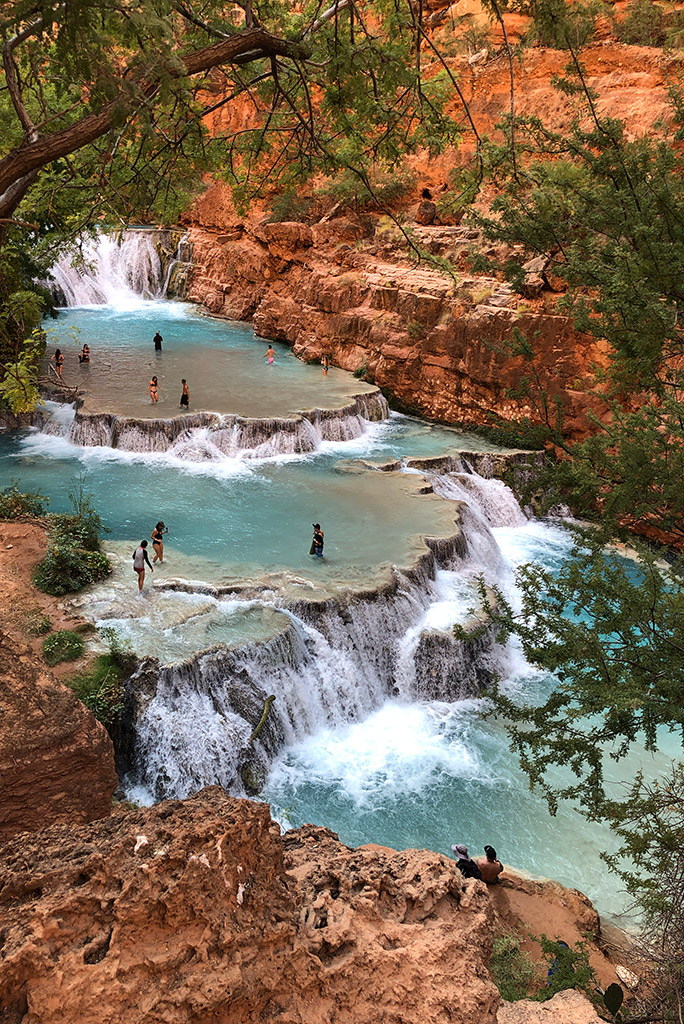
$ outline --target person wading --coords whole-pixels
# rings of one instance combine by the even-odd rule
[[[158,391],[162,389],[158,384],[157,376],[153,376],[150,381],[148,385],[147,391],[150,395],[152,405],[153,404],[159,402]]]
[[[319,524],[317,523],[313,525],[314,532],[310,550],[310,554],[314,555],[320,558],[323,558],[324,534]]]
[[[163,562],[163,537],[168,531],[163,521],[159,521],[156,525],[151,535],[155,555],[152,563]]]
[[[154,571],[149,559],[147,551],[148,541],[143,539],[133,553],[133,567],[138,576],[138,591],[142,593],[145,576],[145,565],[149,566],[150,572]]]
[[[186,379],[182,379],[182,392],[179,403],[181,408],[189,408],[189,390]]]
[[[162,345],[163,339],[158,330],[153,339],[155,351],[160,353],[162,350]]]

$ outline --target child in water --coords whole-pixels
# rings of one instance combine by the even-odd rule
[[[269,343],[267,353],[262,357],[268,360],[269,365],[274,363],[274,358],[280,358]]]

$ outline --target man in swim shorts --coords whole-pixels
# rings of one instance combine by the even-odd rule
[[[275,358],[279,358],[277,354],[270,343],[267,352],[263,357],[267,359],[269,364],[273,364]]]
[[[189,390],[186,379],[182,379],[182,393],[180,399],[180,407],[189,408]]]
[[[139,545],[135,550],[133,554],[133,567],[138,576],[138,584],[139,592],[142,592],[145,575],[145,565],[149,566],[150,572],[154,571],[149,559],[147,552],[147,548],[148,544],[147,540],[142,540]]]
[[[163,339],[158,330],[153,339],[154,343],[155,351],[160,353],[162,350],[162,343]]]

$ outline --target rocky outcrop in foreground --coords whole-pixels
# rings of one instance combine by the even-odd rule
[[[0,934],[3,940],[0,973],[0,1019],[5,1024],[99,1024],[197,1021],[290,1024],[438,1024],[486,1024],[495,1021],[500,998],[485,969],[492,935],[489,897],[481,884],[461,879],[448,857],[424,851],[397,852],[379,847],[346,848],[328,830],[307,826],[281,837],[266,805],[231,799],[219,788],[209,788],[186,802],[168,801],[149,809],[121,812],[89,826],[50,828],[37,835],[17,837],[0,851]]]

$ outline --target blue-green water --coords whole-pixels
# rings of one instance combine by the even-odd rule
[[[143,644],[149,632],[165,645],[171,658],[184,657],[199,645],[265,636],[283,626],[283,613],[253,601],[248,607],[196,595],[179,597],[153,591],[138,605],[129,551],[162,517],[169,527],[164,567],[157,566],[154,582],[177,576],[213,582],[256,581],[286,573],[291,585],[323,590],[371,582],[382,568],[409,560],[417,549],[415,535],[447,533],[454,506],[440,497],[414,494],[421,477],[373,472],[353,460],[381,461],[485,448],[479,439],[395,415],[383,424],[368,424],[363,436],[340,444],[325,443],[309,455],[262,459],[189,460],[167,453],[136,453],[103,447],[79,448],[64,436],[30,432],[0,437],[0,487],[15,479],[50,496],[53,511],[68,509],[68,495],[82,477],[109,532],[106,542],[122,555],[111,595],[98,593],[97,617],[121,617],[130,635]],[[283,824],[313,821],[334,828],[347,843],[375,842],[396,847],[428,847],[448,853],[452,843],[465,842],[477,853],[490,842],[506,863],[582,888],[604,912],[619,914],[626,902],[598,856],[613,843],[608,829],[587,823],[568,805],[552,819],[538,796],[529,792],[499,723],[480,719],[480,703],[401,702],[393,699],[350,724],[339,719],[318,725],[313,734],[291,745],[274,764],[264,795]],[[287,410],[311,408],[311,396],[326,386],[319,367],[305,367],[282,349],[282,363],[268,369],[261,360],[263,346],[243,329],[193,316],[184,306],[156,305],[115,314],[107,310],[67,311],[61,324],[79,323],[78,348],[86,340],[93,351],[93,364],[82,371],[84,380],[117,348],[121,388],[117,401],[145,408],[144,396],[126,394],[144,380],[155,357],[149,351],[153,330],[160,324],[166,347],[161,357],[174,380],[179,370],[170,358],[210,364],[213,353],[239,352],[241,391],[249,391],[252,370],[256,387],[288,374]],[[534,558],[553,569],[568,551],[568,540],[559,528],[540,522],[497,527],[497,508],[505,522],[501,484],[474,481],[480,489],[471,492],[480,527],[465,574],[440,571],[427,608],[417,608],[406,633],[426,627],[447,629],[473,600],[463,580],[478,566],[505,587],[510,585],[509,566]],[[530,700],[553,683],[528,669],[514,651],[510,653],[508,687]],[[661,757],[653,759],[636,750],[619,768],[619,777],[630,779],[641,764],[650,773],[659,769],[674,748],[665,738]],[[317,563],[307,554],[314,521],[321,521],[326,533],[325,563]],[[203,743],[202,717],[215,714],[202,706],[194,720],[192,744]],[[175,718],[173,740],[183,756],[183,719]],[[76,343],[67,348],[67,376],[81,372],[73,363]],[[341,374],[339,395],[354,387],[350,376]],[[342,671],[332,651],[326,673]],[[154,414],[173,415],[171,399]],[[226,397],[223,380],[211,384]],[[273,395],[263,400],[273,416]],[[485,524],[488,500],[495,513]]]

